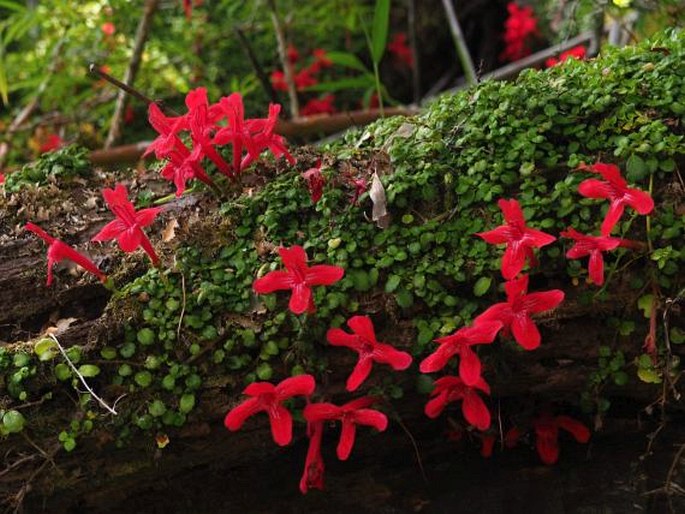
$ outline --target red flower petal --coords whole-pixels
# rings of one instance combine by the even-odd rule
[[[602,253],[598,250],[590,252],[589,266],[588,264],[589,277],[595,285],[599,286],[603,285],[604,281],[604,262]]]
[[[487,430],[489,428],[491,421],[491,415],[486,405],[477,393],[472,390],[467,390],[463,399],[462,406],[462,412],[467,422],[474,426],[481,431]]]
[[[437,418],[442,412],[446,406],[448,402],[448,391],[443,391],[438,393],[435,397],[429,400],[426,405],[424,411],[427,416],[432,419]]]
[[[245,401],[228,412],[225,418],[224,423],[227,429],[231,431],[235,431],[241,428],[244,423],[248,418],[262,410],[262,408],[257,398],[250,398]]]
[[[347,321],[347,324],[353,332],[370,342],[376,343],[377,341],[372,321],[368,316],[354,316]]]
[[[639,214],[644,215],[648,214],[654,209],[654,202],[651,196],[646,192],[636,189],[629,189],[625,196],[626,203],[636,210]]]
[[[482,436],[482,441],[481,454],[484,458],[488,458],[492,456],[495,440],[496,442],[495,436],[491,434],[486,434]]]
[[[436,349],[434,353],[425,358],[420,364],[420,371],[423,373],[429,373],[441,370],[448,362],[450,358],[458,352],[458,347],[457,347],[446,342]]]
[[[369,357],[360,357],[350,376],[347,378],[346,389],[351,392],[356,390],[364,381],[368,376],[372,368],[373,360]]]
[[[290,289],[293,285],[292,275],[286,271],[277,270],[270,272],[266,275],[254,281],[253,286],[253,290],[257,293],[262,294],[266,294],[281,290]]]
[[[556,438],[552,438],[538,435],[536,439],[536,449],[543,463],[550,465],[557,462],[559,455],[559,447]]]
[[[557,425],[570,433],[579,443],[587,443],[590,437],[590,430],[582,423],[568,416],[560,415],[555,418]]]
[[[466,385],[472,386],[476,384],[481,377],[481,363],[476,353],[467,346],[464,346],[460,354],[459,375]]]
[[[303,414],[306,420],[310,422],[327,421],[340,419],[342,413],[342,409],[334,404],[321,402],[323,403],[308,404],[304,409]]]
[[[409,353],[397,350],[392,345],[381,343],[376,343],[373,355],[374,360],[377,362],[390,365],[394,370],[403,370],[409,367],[413,359]]]
[[[119,219],[115,219],[104,226],[91,240],[93,241],[102,242],[117,238],[120,233],[124,232],[128,228]]]
[[[511,326],[512,333],[517,343],[527,350],[533,350],[540,346],[541,338],[540,334],[533,320],[526,313],[521,315],[516,315],[513,320]]]
[[[246,387],[242,393],[250,396],[257,396],[265,394],[276,394],[276,389],[274,385],[268,382],[253,382]]]
[[[292,417],[289,411],[281,405],[276,404],[267,411],[269,416],[272,434],[274,441],[280,446],[286,446],[292,441]]]
[[[381,412],[374,409],[367,409],[363,408],[356,411],[354,414],[355,424],[361,425],[370,426],[381,432],[386,430],[388,423],[387,416]]]
[[[357,351],[360,348],[361,344],[359,337],[354,334],[350,334],[339,328],[332,328],[327,331],[326,338],[329,343],[334,346],[341,346],[350,348]]]
[[[594,179],[587,179],[580,183],[578,187],[578,191],[583,197],[598,199],[608,199],[611,197],[613,189],[610,184],[600,180]]]
[[[525,264],[526,256],[526,246],[522,245],[522,241],[513,241],[507,245],[501,263],[501,271],[504,278],[508,280],[515,278],[522,270]]]
[[[280,382],[275,388],[279,401],[285,400],[294,396],[310,396],[314,392],[316,385],[314,377],[308,374],[304,374],[293,377],[287,378]]]
[[[337,448],[337,455],[340,460],[347,460],[350,454],[354,444],[356,433],[356,425],[351,421],[343,421],[340,439]]]
[[[611,203],[604,219],[601,226],[601,234],[605,236],[609,235],[617,224],[624,212],[625,206],[622,200],[616,200]]]
[[[301,314],[309,310],[312,303],[312,291],[308,286],[303,283],[301,284],[296,284],[292,286],[292,294],[289,303],[289,309],[296,314]]]
[[[476,233],[476,235],[480,237],[490,244],[503,244],[508,242],[510,237],[510,231],[509,227],[505,226],[500,226],[492,230],[486,232]]]
[[[531,293],[525,296],[524,303],[526,310],[531,313],[538,313],[548,311],[554,309],[563,301],[565,296],[563,291],[556,289],[554,290]]]
[[[132,252],[136,250],[141,244],[142,239],[144,236],[140,228],[134,226],[123,231],[118,235],[117,240],[122,251],[127,252]]]
[[[305,281],[309,286],[330,285],[340,280],[344,275],[345,270],[342,267],[330,265],[315,265],[306,270]]]

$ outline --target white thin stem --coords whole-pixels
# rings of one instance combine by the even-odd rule
[[[98,402],[104,408],[113,415],[117,415],[118,413],[96,394],[93,390],[88,384],[82,374],[81,374],[68,356],[66,352],[59,342],[57,338],[53,334],[49,334],[49,336],[57,345],[59,350],[69,366],[72,370],[79,378],[82,383],[87,390]]]

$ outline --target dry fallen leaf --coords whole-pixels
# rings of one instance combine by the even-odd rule
[[[379,228],[386,229],[390,223],[390,216],[387,210],[387,202],[384,187],[377,173],[374,171],[369,195],[373,203],[372,216],[372,220],[376,223]]]
[[[57,336],[61,334],[67,330],[70,326],[70,325],[79,320],[76,318],[62,318],[57,321],[54,326],[48,327],[45,332],[47,336],[51,334]]]
[[[175,238],[175,230],[179,225],[178,221],[173,217],[166,225],[162,232],[162,242],[168,242]]]

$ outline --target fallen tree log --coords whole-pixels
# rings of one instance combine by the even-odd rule
[[[46,228],[82,249],[107,220],[100,200],[88,201],[113,175],[93,174],[94,180],[24,190],[4,200],[1,222],[7,231],[0,254],[4,311],[0,360],[5,466],[0,472],[0,490],[11,507],[28,501],[32,512],[63,512],[80,508],[106,513],[129,496],[198,469],[242,470],[260,461],[277,468],[284,453],[271,442],[265,419],[250,420],[242,433],[228,434],[220,422],[249,381],[278,381],[291,374],[311,372],[320,384],[315,397],[342,403],[352,398],[343,385],[357,359],[350,351],[326,345],[326,331],[358,313],[372,317],[379,338],[413,354],[416,364],[435,349],[434,339],[460,329],[491,304],[503,301],[499,250],[473,236],[501,224],[497,198],[519,198],[529,225],[556,234],[570,225],[584,233],[596,233],[602,218],[601,203],[579,197],[576,185],[590,175],[575,170],[583,162],[612,161],[620,165],[632,185],[652,192],[657,207],[648,220],[636,217],[620,225],[625,237],[645,242],[645,251],[607,254],[607,283],[602,289],[588,282],[584,262],[564,260],[565,247],[559,243],[539,251],[539,266],[531,269],[530,291],[563,290],[566,298],[559,308],[535,318],[544,341],[538,350],[527,352],[505,337],[479,349],[486,379],[492,385],[493,436],[500,437],[511,426],[528,427],[546,405],[579,418],[585,406],[587,424],[618,423],[651,403],[678,416],[679,343],[683,328],[681,315],[684,219],[676,213],[683,202],[683,89],[685,43],[682,34],[674,33],[638,49],[628,48],[587,63],[571,62],[545,73],[527,72],[512,84],[490,82],[438,102],[419,118],[390,118],[350,134],[320,155],[307,148],[297,150],[298,166],[260,164],[240,196],[222,204],[202,193],[171,203],[149,233],[165,232],[155,241],[165,266],[148,270],[142,256],[119,257],[112,247],[88,247],[112,276],[118,290],[111,294],[90,278],[60,270],[54,289],[43,288],[42,246],[20,230],[22,224],[39,216]],[[361,391],[380,397],[379,406],[392,418],[388,443],[411,455],[401,425],[411,426],[431,455],[445,446],[435,435],[445,420],[430,421],[422,413],[432,382],[414,366],[398,374],[377,366]],[[345,278],[336,285],[315,289],[316,314],[298,318],[287,311],[287,294],[257,296],[250,290],[254,278],[280,266],[276,247],[302,244],[312,262],[344,266]],[[102,410],[57,353],[37,346],[46,328],[62,343],[77,366],[89,365],[87,383],[118,413],[114,417]],[[322,200],[313,204],[300,174],[322,157],[326,184]],[[358,184],[375,182],[385,189],[385,206],[374,192],[352,202]],[[480,437],[464,425],[457,408],[447,426],[458,425],[476,442]],[[381,229],[373,218],[380,206],[390,212]],[[656,336],[657,352],[641,348],[647,336]],[[303,423],[294,429],[300,450],[306,437]],[[139,190],[146,177],[133,177],[129,189]],[[371,456],[369,437],[361,441]],[[612,422],[611,402],[619,409]]]

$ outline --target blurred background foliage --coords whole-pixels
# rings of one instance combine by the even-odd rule
[[[12,140],[1,161],[10,166],[35,157],[49,135],[58,134],[64,143],[77,142],[93,149],[102,146],[114,108],[115,89],[87,72],[91,61],[112,75],[121,78],[129,64],[137,25],[143,13],[144,0],[83,1],[79,0],[0,0],[0,135],[0,144]],[[282,68],[267,0],[160,0],[134,85],[147,95],[182,109],[183,94],[198,86],[207,87],[211,101],[237,90],[245,96],[247,114],[263,112],[270,98],[259,81],[234,30],[242,30],[266,74]],[[641,39],[664,27],[684,24],[685,10],[682,0],[520,0],[519,4],[533,6],[540,33],[533,42],[533,51],[564,40],[592,26],[593,20],[636,16],[630,39]],[[275,0],[289,43],[298,48],[302,60],[310,59],[315,48],[353,53],[367,66],[371,65],[362,25],[373,17],[374,0]],[[441,0],[415,0],[421,94],[428,92],[443,77],[449,78],[444,88],[458,84],[462,74],[456,58]],[[477,71],[484,73],[500,65],[503,26],[507,16],[507,0],[473,0],[455,3]],[[380,75],[391,97],[404,104],[412,101],[411,70],[391,55],[384,56]],[[132,142],[150,137],[144,103],[134,99],[129,104],[123,142]],[[393,0],[390,18],[390,35],[408,32],[408,0]],[[361,108],[365,92],[352,88],[335,92],[338,110]],[[321,82],[356,76],[360,71],[337,65],[324,71]],[[18,130],[7,131],[22,109],[36,99],[38,105]],[[322,97],[325,92],[304,92],[306,98]],[[190,4],[189,17],[184,9],[184,4]],[[280,101],[288,103],[283,93]]]

